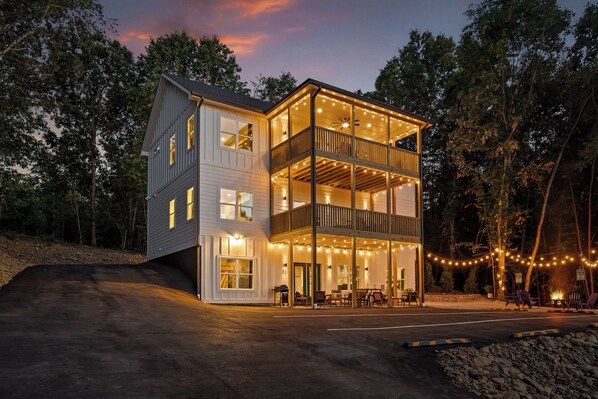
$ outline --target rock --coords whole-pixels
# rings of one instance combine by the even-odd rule
[[[511,391],[505,393],[501,396],[499,397],[502,399],[520,399],[520,395],[518,393]]]
[[[500,385],[503,385],[505,383],[505,379],[501,377],[491,377],[491,380],[496,383]]]

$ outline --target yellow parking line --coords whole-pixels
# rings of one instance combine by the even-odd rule
[[[539,330],[523,332],[518,332],[511,335],[511,338],[516,338],[531,337],[543,335],[556,334],[560,333],[560,329],[549,329],[545,330]]]

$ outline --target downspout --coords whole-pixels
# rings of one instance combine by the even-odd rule
[[[200,225],[200,141],[200,122],[199,124],[200,115],[199,111],[204,101],[203,95],[201,96],[194,112],[194,126],[195,136],[196,158],[196,187],[194,191],[195,212],[196,234],[196,259],[197,281],[196,280],[197,288],[197,296],[200,301],[201,299],[201,260]]]

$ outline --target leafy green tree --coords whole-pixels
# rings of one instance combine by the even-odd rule
[[[446,142],[452,122],[446,118],[453,100],[450,83],[456,68],[455,42],[444,35],[433,35],[430,31],[420,32],[415,30],[410,32],[409,42],[398,51],[398,55],[389,60],[381,71],[375,82],[376,90],[372,97],[434,120],[434,126],[426,130],[423,136],[423,188],[424,216],[429,238],[428,245],[440,251],[445,250],[453,257],[458,241],[466,236],[465,231],[461,238],[458,233],[463,227],[457,229],[457,221],[462,217],[464,206],[463,191],[464,183],[457,178],[455,170],[447,162]],[[434,239],[437,237],[448,237],[448,239]],[[464,223],[465,227],[476,223]]]
[[[444,267],[441,275],[439,283],[440,286],[444,292],[450,293],[454,291],[454,281],[453,272],[451,268],[449,267]]]
[[[36,132],[45,127],[43,115],[40,111],[40,93],[44,92],[43,81],[45,77],[41,72],[47,60],[47,49],[53,46],[53,33],[59,27],[63,27],[75,20],[86,21],[96,18],[101,14],[101,6],[90,0],[54,0],[36,1],[4,0],[0,3],[0,173],[5,173],[6,169],[14,166],[27,167],[30,163],[38,143],[35,136]]]
[[[514,197],[520,181],[530,175],[546,176],[547,162],[524,163],[525,153],[534,151],[534,144],[542,144],[546,133],[535,130],[530,123],[535,111],[534,105],[546,94],[545,89],[551,86],[546,82],[554,77],[565,50],[564,36],[569,26],[570,12],[561,8],[552,0],[516,0],[510,1],[486,0],[471,7],[467,12],[470,22],[465,28],[457,51],[459,68],[453,84],[459,88],[457,101],[450,114],[456,125],[448,142],[452,162],[458,169],[460,176],[469,179],[471,192],[475,194],[475,202],[489,242],[499,250],[498,279],[501,284],[505,281],[505,255],[512,240],[513,228],[520,216]],[[498,297],[503,298],[505,285],[498,288]]]
[[[290,72],[281,72],[280,77],[268,77],[261,75],[258,77],[256,82],[252,82],[253,88],[253,96],[264,101],[273,102],[273,103],[279,101],[292,91],[297,86],[297,82]]]
[[[127,90],[129,82],[132,78],[133,64],[133,57],[131,52],[116,41],[107,39],[103,31],[77,21],[66,28],[56,30],[54,51],[50,55],[50,61],[53,71],[47,109],[58,130],[45,133],[45,140],[49,147],[48,155],[57,161],[75,184],[76,198],[85,198],[89,211],[90,245],[96,245],[98,172],[104,163],[102,148],[109,138],[128,127],[131,115],[127,111]]]

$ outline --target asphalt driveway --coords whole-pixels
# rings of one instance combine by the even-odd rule
[[[0,290],[0,398],[311,398],[364,397],[389,398],[467,398],[473,396],[450,383],[435,362],[434,348],[405,349],[402,345],[412,339],[469,338],[477,345],[508,341],[512,332],[557,327],[565,332],[583,330],[588,323],[598,321],[598,316],[536,312],[469,311],[454,309],[340,309],[312,310],[204,305],[196,299],[190,282],[177,270],[161,265],[149,264],[136,266],[104,265],[40,266],[27,269]]]

